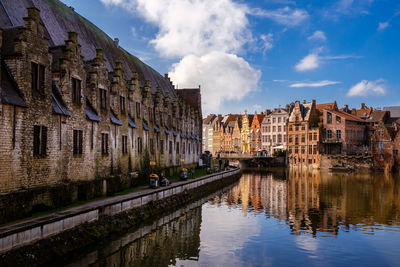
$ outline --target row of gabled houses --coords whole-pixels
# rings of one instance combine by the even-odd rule
[[[98,28],[61,2],[31,1],[18,0],[4,3],[0,12],[0,22],[0,131],[1,135],[0,150],[0,195],[20,190],[51,186],[66,182],[89,182],[116,176],[131,177],[145,167],[145,158],[156,162],[157,167],[171,170],[183,164],[197,164],[201,151],[201,128],[202,120],[200,88],[176,90],[167,74],[163,76],[120,47],[117,40],[113,40]]]
[[[379,109],[368,107],[363,103],[359,109],[351,109],[346,105],[339,109],[336,102],[318,104],[314,100],[310,102],[297,101],[288,105],[284,108],[280,107],[257,114],[249,114],[245,113],[240,115],[230,114],[224,116],[211,114],[203,122],[203,151],[207,150],[216,155],[220,153],[231,153],[264,156],[273,156],[284,151],[289,165],[294,167],[309,168],[329,168],[337,166],[372,167],[379,169],[390,170],[400,165],[400,158],[398,154],[400,147],[400,107],[390,107]]]

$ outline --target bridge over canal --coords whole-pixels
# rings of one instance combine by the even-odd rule
[[[282,157],[257,156],[255,155],[237,154],[222,154],[221,153],[220,158],[224,160],[229,160],[230,163],[237,162],[241,168],[264,167],[284,167],[286,166],[286,162],[285,157],[281,156]]]

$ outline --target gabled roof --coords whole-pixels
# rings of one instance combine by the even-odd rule
[[[254,115],[250,114],[251,115],[247,115],[249,122],[249,128],[251,126],[253,121]]]
[[[325,110],[332,110],[337,109],[337,104],[335,100],[334,102],[328,103],[326,103],[316,104],[316,109],[320,112],[322,113],[324,109]]]
[[[22,107],[28,107],[27,103],[25,102],[25,98],[23,94],[20,90],[10,71],[4,61],[1,61],[1,85],[0,83],[1,91],[1,100],[3,104],[7,104]]]
[[[380,122],[380,121],[384,122],[385,118],[385,116],[389,116],[389,112],[387,111],[378,110],[374,110],[371,114],[367,120],[367,122]]]
[[[215,114],[211,114],[209,115],[203,120],[203,124],[210,124],[215,117],[216,119],[216,115]]]
[[[330,112],[341,117],[346,119],[349,120],[361,122],[365,122],[366,121],[358,117],[348,113],[340,111],[333,110],[329,110],[329,112]]]
[[[62,98],[61,94],[55,84],[53,82],[52,87],[52,95],[51,93],[52,99],[52,111],[56,114],[67,116],[71,117],[70,116],[72,115],[63,99]]]

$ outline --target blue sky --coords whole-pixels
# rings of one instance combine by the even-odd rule
[[[111,37],[118,37],[122,46],[161,73],[169,73],[178,88],[202,86],[203,115],[210,113],[239,113],[246,109],[251,112],[282,106],[293,101],[315,99],[321,103],[336,100],[340,106],[348,104],[352,107],[359,107],[361,102],[376,107],[400,104],[400,2],[387,0],[333,0],[329,1],[255,0],[248,1],[230,0],[101,0],[85,1],[62,0],[97,25]]]

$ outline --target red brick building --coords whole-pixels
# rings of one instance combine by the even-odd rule
[[[322,132],[322,153],[330,155],[343,155],[368,152],[367,131],[365,120],[345,112],[337,110],[329,110],[323,109],[323,126],[324,128]]]

